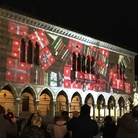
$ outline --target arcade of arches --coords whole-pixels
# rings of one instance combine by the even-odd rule
[[[22,85],[20,88],[10,84],[5,84],[7,85],[4,85],[0,92],[0,104],[5,107],[6,110],[10,108],[15,114],[18,117],[26,117],[36,110],[40,110],[42,115],[48,118],[50,118],[61,113],[61,111],[66,110],[70,112],[70,116],[72,116],[71,112],[76,111],[80,111],[80,107],[85,103],[91,106],[91,114],[90,112],[91,117],[95,119],[99,122],[101,122],[106,115],[111,115],[114,119],[115,121],[121,116],[125,113],[130,111],[133,106],[133,102],[132,98],[128,95],[121,95],[112,93],[112,94],[107,93],[85,92],[79,92],[71,90],[70,91],[62,90],[55,92],[47,87],[42,88],[37,86],[37,88],[31,85]]]

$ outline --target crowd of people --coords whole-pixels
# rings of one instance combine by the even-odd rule
[[[90,106],[86,104],[84,104],[81,108],[80,112],[74,111],[73,113],[73,117],[71,118],[69,117],[69,113],[66,111],[62,111],[61,115],[59,116],[55,116],[53,119],[53,123],[50,133],[47,129],[47,125],[44,122],[42,118],[41,113],[37,111],[31,114],[30,118],[27,121],[23,127],[22,128],[20,123],[20,126],[18,121],[14,115],[9,108],[6,113],[4,107],[0,105],[0,138],[94,138],[100,131],[101,133],[102,134],[98,137],[101,138],[138,138],[138,105],[133,107],[132,111],[123,115],[120,119],[119,118],[117,123],[115,123],[115,122],[111,116],[106,116],[104,119],[103,125],[99,128],[97,121],[90,118]]]

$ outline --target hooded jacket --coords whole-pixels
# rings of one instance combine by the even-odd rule
[[[81,108],[80,116],[76,118],[72,118],[67,124],[67,129],[68,131],[72,131],[72,138],[93,138],[93,136],[96,136],[98,132],[99,127],[98,126],[97,122],[96,121],[91,119],[89,113],[90,115],[90,108],[89,106],[85,104],[85,106],[84,104]]]
[[[48,138],[44,130],[40,128],[39,127],[34,125],[30,125],[30,126],[26,128],[26,132],[25,130],[24,133],[21,134],[20,138]]]
[[[54,138],[63,138],[67,132],[66,125],[65,126],[66,121],[64,120],[59,120],[55,122],[53,126],[54,136]]]
[[[138,138],[138,117],[133,117],[131,113],[126,113],[119,121],[119,126],[117,132],[116,138]]]
[[[112,122],[107,122],[104,124],[103,131],[103,138],[115,138],[116,134],[117,127],[116,126],[114,121],[110,121]]]
[[[10,123],[9,120],[4,119],[3,114],[0,114],[0,138],[7,138],[7,134],[9,134],[13,135],[11,134],[16,135],[17,133],[17,127],[16,123]]]

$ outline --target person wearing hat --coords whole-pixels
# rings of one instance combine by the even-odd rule
[[[97,123],[96,121],[91,119],[90,114],[90,106],[86,104],[84,104],[81,108],[80,115],[77,117],[70,120],[67,124],[67,129],[68,131],[72,131],[72,138],[93,138],[94,135],[95,137],[98,133],[99,128]]]

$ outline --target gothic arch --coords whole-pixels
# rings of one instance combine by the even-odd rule
[[[53,90],[49,87],[47,86],[45,86],[41,88],[38,93],[38,98],[40,96],[43,91],[43,90],[47,89],[52,95],[52,96],[54,100],[54,94]]]
[[[118,101],[119,106],[120,108],[124,108],[125,106],[125,101],[123,97],[121,96]]]
[[[11,84],[5,84],[5,86],[3,86],[2,90],[6,90],[10,92],[13,96],[15,98],[17,98],[17,89]]]
[[[95,102],[92,94],[90,93],[86,95],[84,103],[89,104],[91,104],[93,106]]]
[[[36,89],[31,85],[24,85],[21,89],[19,93],[19,97],[23,94],[25,90],[28,90],[35,100],[36,98],[37,100],[38,95]]]
[[[56,110],[56,114],[59,114],[63,111],[68,111],[68,97],[65,91],[62,90],[57,94],[56,99],[56,104],[55,108]]]
[[[75,92],[72,96],[71,101],[71,105],[70,103],[71,110],[70,108],[71,112],[76,110],[79,111],[80,111],[80,110],[82,103],[82,99],[81,95],[77,92]]]
[[[102,94],[98,96],[97,101],[97,105],[98,109],[103,108],[105,105],[105,99],[103,95]]]
[[[116,102],[114,97],[112,96],[110,96],[108,100],[108,109],[114,109],[112,108],[116,106]]]

